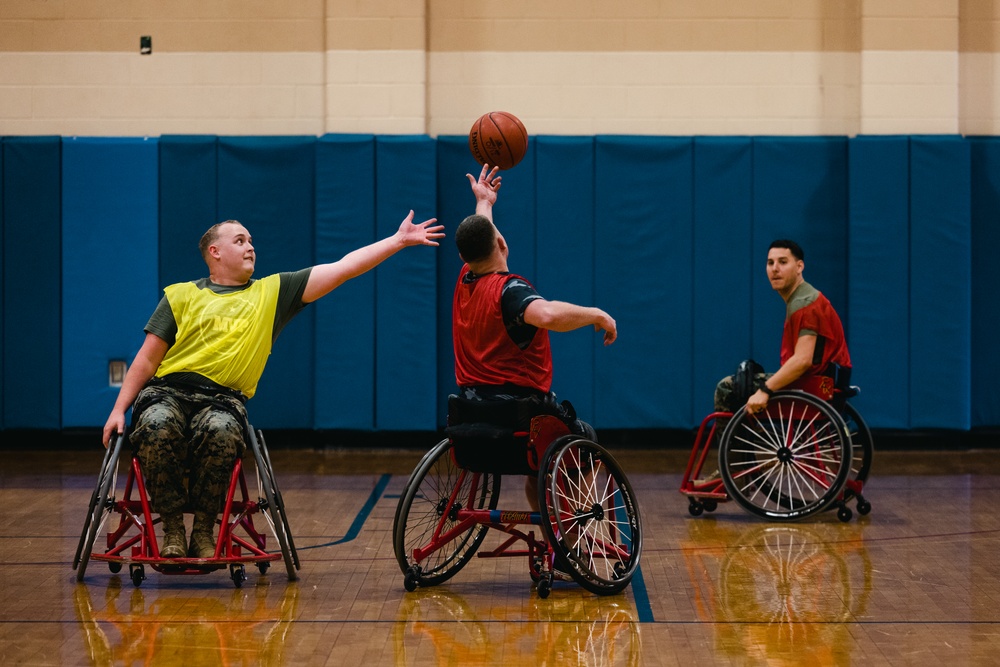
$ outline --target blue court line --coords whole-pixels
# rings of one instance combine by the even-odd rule
[[[383,474],[372,491],[367,500],[355,518],[344,537],[338,540],[326,543],[314,545],[297,549],[299,551],[342,544],[356,539],[373,508],[381,497],[391,478],[391,474]]]
[[[652,612],[648,592],[642,574],[641,566],[639,566],[634,573],[631,581],[631,585],[638,615],[638,619],[640,623],[653,623],[655,619]]]

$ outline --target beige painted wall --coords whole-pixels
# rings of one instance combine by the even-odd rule
[[[447,0],[170,0],[3,0],[0,4],[0,134],[129,135],[181,133],[318,135],[329,132],[464,134],[476,116],[493,108],[512,111],[536,134],[772,134],[943,133],[996,134],[1000,128],[1000,0],[633,0],[625,4],[601,0],[510,0],[500,3]],[[152,36],[153,54],[139,55],[140,35]]]

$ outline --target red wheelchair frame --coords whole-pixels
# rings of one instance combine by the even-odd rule
[[[839,520],[848,522],[854,514],[846,503],[855,498],[858,514],[865,515],[871,511],[871,503],[861,495],[871,467],[873,444],[871,433],[861,416],[846,400],[860,392],[857,387],[837,389],[830,378],[816,377],[796,384],[792,389],[776,391],[763,412],[755,415],[744,411],[711,413],[703,419],[697,432],[679,490],[689,498],[689,514],[695,516],[714,511],[719,503],[735,500],[746,510],[763,518],[779,521],[798,520],[827,509],[836,508]],[[703,476],[710,449],[718,443],[718,475]],[[723,418],[729,421],[720,435],[718,425]]]
[[[107,449],[73,563],[79,581],[83,581],[89,559],[107,562],[112,573],[118,573],[127,563],[132,584],[139,587],[145,578],[145,565],[165,575],[204,574],[228,567],[234,584],[239,588],[247,579],[245,565],[254,563],[263,575],[273,562],[284,559],[289,580],[295,580],[299,563],[285,513],[283,501],[274,479],[262,433],[248,428],[248,447],[255,459],[260,493],[256,500],[252,499],[245,477],[243,459],[237,458],[234,464],[219,527],[215,554],[211,559],[161,557],[155,530],[161,519],[152,512],[138,458],[131,456],[121,499],[115,497],[119,459],[127,438],[119,434]],[[257,529],[253,518],[256,514],[265,518],[282,549],[277,553],[268,552],[266,534]],[[118,514],[118,521],[107,531],[105,552],[92,553],[98,535],[112,514]]]
[[[460,434],[441,441],[426,454],[410,476],[397,507],[393,530],[394,548],[407,591],[438,584],[452,577],[473,558],[527,557],[529,573],[542,599],[549,595],[558,569],[586,589],[600,595],[616,593],[627,587],[638,565],[641,549],[641,520],[632,489],[613,456],[599,444],[570,433],[560,420],[550,415],[533,418],[531,432],[511,431],[501,433],[490,424],[471,424]],[[505,474],[537,474],[540,511],[512,511],[497,509],[501,476]],[[490,529],[506,534],[501,544],[489,551],[476,553]],[[544,539],[538,538],[527,526],[540,526]],[[498,454],[476,460],[476,452],[494,452]]]

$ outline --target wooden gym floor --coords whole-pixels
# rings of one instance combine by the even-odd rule
[[[1000,452],[995,450],[943,451],[877,451],[866,493],[874,508],[869,516],[842,524],[831,511],[800,524],[773,524],[754,518],[730,502],[699,518],[690,517],[678,489],[686,450],[618,449],[610,443],[640,499],[645,540],[640,571],[624,594],[599,598],[569,583],[558,583],[546,600],[533,590],[523,558],[474,559],[451,582],[407,594],[391,546],[391,527],[398,496],[420,450],[272,449],[271,456],[302,563],[299,580],[291,584],[280,561],[264,576],[251,566],[243,588],[236,588],[224,569],[201,576],[172,576],[150,571],[140,587],[134,587],[126,572],[112,574],[104,563],[90,560],[85,583],[77,584],[71,564],[102,456],[101,450],[0,449],[0,665],[577,665],[983,665],[1000,663]],[[524,510],[520,480],[505,477],[504,507]]]

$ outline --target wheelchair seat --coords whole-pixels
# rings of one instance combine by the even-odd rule
[[[536,451],[531,442],[530,427],[532,417],[537,416],[539,405],[536,401],[518,400],[472,400],[450,394],[448,401],[448,425],[444,431],[453,444],[453,455],[458,466],[473,472],[498,474],[536,475],[542,452]]]

